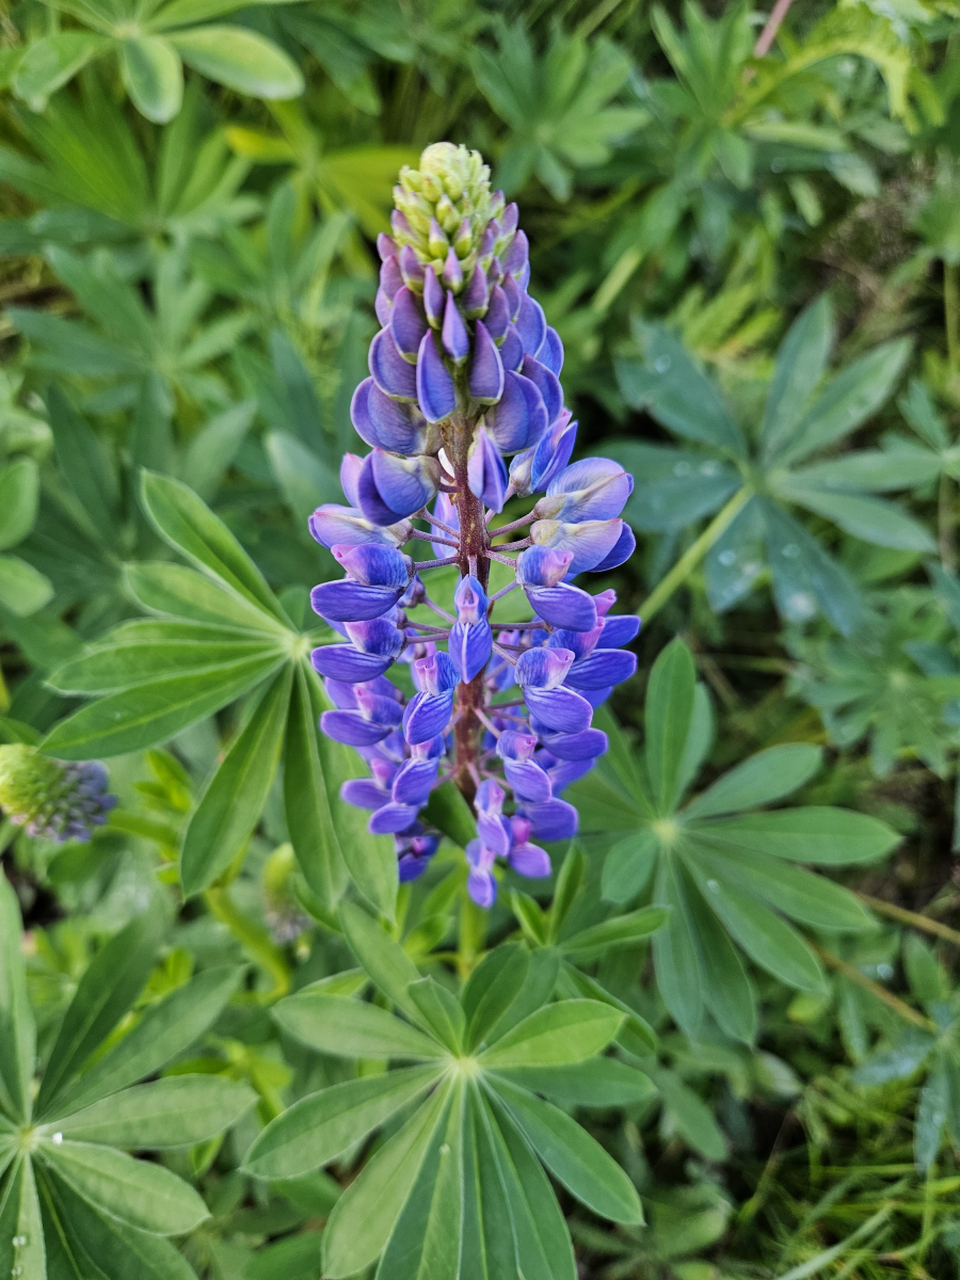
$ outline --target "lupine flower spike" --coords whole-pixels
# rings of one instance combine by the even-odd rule
[[[636,657],[622,648],[638,634],[639,618],[611,615],[615,592],[591,595],[571,580],[582,572],[607,570],[624,562],[634,550],[634,536],[619,516],[634,484],[618,463],[594,457],[570,464],[576,433],[560,387],[563,345],[529,292],[528,244],[515,206],[489,187],[489,171],[478,153],[444,142],[426,148],[418,168],[401,170],[391,231],[378,239],[382,264],[375,308],[382,327],[370,345],[369,376],[352,397],[352,421],[371,453],[345,457],[340,478],[349,505],[326,504],[310,517],[311,534],[344,566],[346,578],[314,588],[312,606],[345,641],[316,649],[311,656],[335,707],[320,720],[326,735],[356,748],[369,764],[370,776],[344,785],[343,799],[371,811],[370,831],[395,834],[401,880],[421,874],[440,840],[419,817],[434,787],[450,778],[476,814],[477,835],[467,848],[469,893],[484,908],[497,897],[494,870],[498,858],[526,877],[548,876],[551,860],[535,841],[560,841],[576,834],[578,813],[561,795],[608,747],[605,733],[590,726],[593,710],[635,669]],[[452,616],[429,599],[421,574],[440,564],[456,564],[460,574]],[[518,585],[526,593],[534,618],[520,626],[496,623],[497,600]],[[498,528],[494,522],[509,499],[543,493],[527,515]],[[395,661],[410,663],[416,692],[409,702],[386,674]],[[492,595],[489,589],[491,561],[509,566],[515,580]],[[412,623],[407,612],[426,602],[438,616],[436,624]],[[434,559],[417,561],[400,549],[411,543]]]
[[[34,747],[22,744],[0,745],[0,806],[11,821],[24,827],[29,835],[42,837],[63,843],[69,840],[90,841],[94,828],[105,824],[109,811],[117,804],[117,797],[107,792],[108,776],[105,767],[98,761],[62,762],[43,755]]]

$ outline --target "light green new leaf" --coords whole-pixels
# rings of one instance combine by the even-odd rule
[[[902,839],[888,824],[870,816],[833,807],[805,806],[763,813],[739,815],[724,822],[696,824],[694,829],[698,838],[704,838],[793,861],[826,865],[844,865],[877,860],[892,850]]]
[[[235,738],[225,758],[208,785],[187,827],[181,857],[180,874],[185,896],[189,897],[210,885],[234,860],[245,846],[263,811],[279,762],[288,712],[293,671],[288,665],[266,690],[245,726]]]
[[[133,919],[100,950],[86,969],[64,1017],[43,1077],[37,1099],[37,1113],[42,1114],[63,1087],[102,1043],[130,1008],[146,982],[168,922],[164,911],[155,907]]]
[[[273,674],[283,658],[272,656],[243,659],[219,669],[216,677],[203,673],[169,677],[109,695],[82,708],[55,726],[43,744],[44,751],[61,758],[78,760],[117,755],[165,743],[176,733],[228,704]]]
[[[695,670],[691,652],[678,638],[666,647],[657,658],[650,675],[646,699],[645,728],[646,732],[645,759],[654,796],[662,812],[668,812],[677,799],[678,776],[690,728],[694,704]]]
[[[342,1280],[363,1270],[379,1257],[412,1190],[431,1141],[447,1110],[451,1087],[447,1084],[437,1089],[396,1134],[375,1153],[338,1201],[330,1216],[323,1238],[323,1274],[330,1280]]]
[[[72,31],[62,31],[31,41],[17,67],[12,86],[15,95],[36,111],[43,111],[48,98],[76,75],[78,71],[107,46],[108,42],[104,37],[90,32]]]
[[[374,1005],[352,999],[307,990],[281,1000],[271,1012],[284,1031],[311,1047],[336,1056],[364,1058],[403,1058],[430,1059],[443,1057],[445,1052],[442,1046],[413,1027]]]
[[[129,1150],[188,1146],[205,1141],[228,1128],[256,1102],[256,1095],[246,1084],[215,1075],[175,1075],[158,1081],[137,1086],[112,1095],[62,1120],[47,1122],[45,1137],[55,1130],[70,1140],[107,1145]]]
[[[140,1160],[108,1147],[68,1141],[56,1142],[52,1139],[41,1141],[38,1149],[42,1157],[78,1194],[110,1215],[131,1226],[160,1235],[180,1235],[191,1231],[210,1215],[203,1200],[192,1187],[167,1169],[157,1164]]]
[[[30,1088],[33,1074],[36,1036],[34,1021],[27,994],[22,942],[22,929],[20,909],[16,896],[5,876],[0,876],[0,1111],[6,1111],[11,1119],[27,1120],[30,1110]]]
[[[625,1016],[618,1010],[594,1000],[566,1000],[540,1009],[525,1018],[481,1054],[479,1060],[485,1069],[498,1069],[503,1067],[544,1065],[580,1062],[600,1052],[616,1036]]]
[[[0,469],[0,550],[6,550],[23,540],[32,529],[36,518],[39,493],[39,474],[36,462],[31,458],[20,458]]]
[[[753,755],[722,776],[686,807],[685,818],[699,818],[749,809],[770,803],[792,793],[812,777],[822,765],[822,749],[806,743],[789,743],[775,746]]]
[[[185,63],[209,78],[238,92],[266,99],[290,99],[303,93],[304,81],[298,67],[276,44],[248,29],[227,25],[209,25],[170,33],[168,38]]]
[[[142,115],[156,123],[166,123],[180,111],[183,95],[183,74],[181,61],[168,40],[158,36],[141,36],[122,41],[119,48],[120,67],[124,85],[132,101]]]
[[[255,1177],[272,1180],[301,1176],[337,1158],[403,1107],[424,1093],[439,1076],[436,1066],[418,1066],[343,1082],[300,1100],[271,1122],[255,1140],[244,1161],[244,1168]]]
[[[236,639],[254,639],[267,635],[276,642],[278,637],[289,636],[289,629],[243,596],[197,571],[181,565],[160,562],[127,565],[125,572],[126,585],[134,600],[149,612],[222,628],[235,628],[245,634]]]
[[[244,970],[235,966],[219,966],[205,970],[148,1008],[138,1023],[115,1044],[71,1086],[67,1086],[55,1101],[59,1115],[71,1114],[156,1072],[196,1041],[212,1025],[236,990]]]
[[[17,617],[27,617],[44,607],[54,596],[54,588],[49,579],[21,557],[12,555],[0,555],[0,603]]]
[[[144,470],[141,480],[141,500],[145,511],[158,534],[202,571],[221,581],[283,624],[290,625],[288,620],[259,570],[233,535],[192,490],[173,478]]]
[[[621,1223],[639,1226],[643,1221],[643,1213],[639,1197],[630,1179],[601,1146],[577,1123],[557,1107],[501,1080],[489,1082],[513,1121],[549,1170],[574,1196],[599,1216]]]

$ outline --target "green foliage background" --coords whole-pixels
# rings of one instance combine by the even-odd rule
[[[960,723],[960,12],[950,0],[747,5],[565,0],[276,0],[22,0],[0,14],[0,741],[38,744],[58,759],[108,758],[120,805],[91,843],[59,846],[0,825],[0,1280],[274,1280],[373,1274],[393,1280],[629,1280],[960,1276],[960,904],[956,789]],[[306,532],[307,513],[337,496],[340,457],[360,447],[347,412],[374,328],[375,234],[386,228],[396,170],[442,137],[483,150],[531,238],[533,289],[565,343],[564,385],[585,451],[617,457],[635,476],[636,557],[601,583],[644,618],[638,673],[599,715],[612,751],[572,792],[583,827],[546,886],[506,878],[489,918],[465,898],[461,846],[473,832],[459,796],[437,793],[430,815],[447,837],[425,879],[398,891],[392,846],[336,797],[357,761],[315,731],[324,700],[307,655],[329,635],[309,611],[307,589],[337,569]]]

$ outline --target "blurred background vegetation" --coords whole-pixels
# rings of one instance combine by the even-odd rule
[[[564,389],[581,423],[580,452],[608,452],[630,466],[638,485],[627,512],[641,543],[632,562],[609,576],[625,612],[657,600],[641,641],[641,673],[613,699],[628,734],[640,728],[646,671],[669,637],[684,634],[718,716],[710,776],[756,749],[794,740],[824,744],[830,766],[803,790],[807,802],[844,804],[883,817],[905,837],[891,861],[843,880],[880,903],[877,931],[835,942],[829,995],[801,995],[765,978],[759,1047],[691,1043],[671,1025],[648,980],[647,1015],[661,1029],[668,1106],[639,1104],[598,1124],[653,1208],[647,1230],[607,1229],[571,1210],[583,1276],[718,1280],[722,1277],[954,1277],[960,1273],[960,1043],[954,793],[960,709],[941,678],[960,673],[957,506],[960,469],[960,9],[950,0],[779,0],[772,14],[738,3],[645,4],[635,0],[304,0],[241,7],[230,0],[22,0],[0,14],[0,340],[0,625],[4,740],[35,740],[77,704],[44,684],[50,672],[136,610],[124,586],[124,566],[163,554],[136,501],[135,475],[143,465],[185,479],[232,529],[291,611],[335,565],[306,533],[305,514],[339,495],[339,459],[360,446],[347,413],[375,326],[376,233],[386,228],[396,170],[442,137],[481,149],[531,237],[532,290],[565,343]],[[2,828],[6,865],[30,928],[32,996],[51,1026],[93,952],[167,881],[191,798],[236,722],[227,714],[181,734],[174,745],[114,762],[121,816],[90,846],[55,847]],[[183,918],[149,1000],[219,953],[259,965],[260,996],[209,1044],[204,1066],[253,1083],[267,1118],[306,1085],[307,1061],[282,1054],[261,1007],[305,963],[313,978],[343,966],[333,936],[312,934],[290,891],[287,833],[271,799],[230,905],[212,893]],[[187,1246],[193,1266],[210,1277],[315,1276],[296,1234],[323,1219],[336,1189],[321,1180],[255,1201],[235,1167],[251,1133],[185,1156],[177,1170],[200,1179],[215,1216]],[[763,450],[775,353],[796,317],[821,298],[810,360],[843,372],[832,426],[794,452],[803,474]],[[710,525],[744,482],[784,515],[779,542],[746,520]],[[443,940],[452,908],[440,895],[412,915],[408,947],[418,958]],[[638,953],[626,948],[600,962],[610,990],[636,979]],[[709,423],[724,400],[748,442],[738,458]],[[943,1078],[934,1099],[916,1113],[924,1081]],[[675,591],[655,590],[686,553]],[[517,927],[504,906],[500,934]]]

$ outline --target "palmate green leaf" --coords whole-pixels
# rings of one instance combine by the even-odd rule
[[[936,1064],[921,1088],[917,1108],[914,1135],[914,1152],[917,1165],[923,1171],[929,1170],[939,1153],[951,1102],[950,1082],[945,1062]]]
[[[694,704],[695,670],[690,650],[679,640],[674,640],[658,657],[651,672],[647,692],[645,726],[646,736],[645,760],[653,792],[662,812],[668,812],[678,797],[678,776],[690,728]]]
[[[155,955],[168,923],[165,911],[154,908],[135,918],[106,943],[89,964],[66,1011],[37,1095],[36,1112],[41,1115],[125,1015],[142,989],[153,966]]]
[[[526,1067],[505,1069],[495,1073],[497,1079],[505,1079],[562,1107],[613,1108],[631,1107],[648,1102],[657,1091],[646,1074],[613,1057],[598,1057],[578,1064],[542,1067]]]
[[[494,1153],[487,1135],[481,1094],[472,1088],[468,1093],[464,1129],[464,1196],[463,1239],[460,1280],[496,1280],[500,1277],[514,1275],[517,1270],[516,1250],[509,1209]]]
[[[379,1257],[410,1194],[435,1133],[444,1120],[450,1101],[451,1087],[449,1083],[437,1089],[397,1133],[376,1152],[338,1201],[330,1216],[323,1238],[323,1274],[331,1280],[342,1280],[355,1274],[371,1264]]]
[[[901,444],[899,448],[862,450],[796,469],[791,474],[789,485],[798,492],[810,489],[845,491],[887,492],[920,487],[936,479],[942,469],[940,456],[920,446],[907,448]]]
[[[406,953],[364,909],[353,903],[345,902],[340,909],[340,918],[348,944],[373,982],[390,1001],[405,1012],[411,1020],[422,1027],[426,1026],[423,1016],[409,992],[410,985],[420,980],[421,974]]]
[[[603,897],[608,901],[621,904],[633,900],[646,888],[656,868],[659,849],[658,836],[649,828],[641,828],[619,840],[612,846],[604,862],[601,885]]]
[[[35,613],[50,601],[54,594],[53,585],[47,577],[22,558],[12,555],[0,555],[0,604],[18,617],[27,617]]]
[[[492,949],[473,970],[462,992],[461,1001],[467,1021],[465,1036],[465,1048],[470,1052],[479,1045],[520,993],[530,967],[530,953],[527,948],[515,943],[506,943]]]
[[[221,581],[285,626],[289,626],[289,621],[260,572],[229,530],[187,486],[172,478],[144,471],[141,480],[141,502],[148,517],[159,535],[201,571]]]
[[[340,1057],[436,1059],[446,1055],[443,1046],[400,1019],[372,1004],[307,989],[279,1002],[272,1011],[272,1015],[284,1031],[312,1048]]]
[[[222,763],[214,774],[188,824],[181,853],[180,874],[185,896],[189,897],[210,885],[235,859],[245,847],[261,815],[279,763],[289,708],[293,672],[288,664],[266,689],[246,724],[234,740]]]
[[[219,966],[205,970],[149,1007],[134,1027],[128,1032],[74,1082],[65,1086],[37,1118],[46,1121],[54,1110],[60,1116],[72,1115],[159,1070],[203,1035],[221,1013],[238,986],[243,970],[235,966]]]
[[[246,28],[227,25],[210,25],[186,30],[170,31],[167,38],[186,64],[203,75],[240,93],[267,99],[287,99],[296,97],[304,91],[304,80],[296,64],[273,42]]]
[[[828,620],[845,636],[852,631],[864,615],[862,597],[853,578],[791,514],[765,499],[758,501],[763,517],[767,556],[771,571],[775,601],[782,616],[789,622],[807,622],[820,609]]]
[[[431,1033],[452,1053],[456,1055],[463,1049],[466,1026],[464,1011],[455,996],[432,977],[427,977],[409,985],[409,993],[420,1012]]]
[[[673,856],[661,857],[652,899],[655,905],[668,909],[670,914],[667,926],[653,935],[652,947],[659,990],[671,1014],[683,1030],[692,1037],[696,1036],[701,1023],[704,991],[703,960],[684,885],[682,869]]]
[[[111,694],[82,708],[58,724],[44,741],[43,750],[63,759],[82,759],[118,755],[164,743],[181,730],[222,708],[271,676],[283,661],[283,657],[261,656],[235,661],[220,668],[215,678],[206,673],[173,676]]]
[[[511,1119],[549,1170],[575,1197],[600,1216],[624,1224],[637,1225],[643,1223],[643,1211],[635,1188],[627,1176],[600,1145],[563,1111],[525,1091],[498,1078],[489,1080],[488,1086],[503,1106]]]
[[[775,457],[782,446],[788,441],[801,418],[811,395],[824,375],[835,340],[835,330],[832,306],[828,295],[824,294],[801,312],[791,326],[778,351],[763,416],[760,439],[763,455],[767,458]]]
[[[743,961],[732,941],[695,885],[685,882],[685,908],[695,934],[702,963],[702,999],[713,1018],[727,1035],[751,1046],[757,1036],[758,1014],[756,993]]]
[[[672,1071],[657,1067],[650,1067],[650,1074],[678,1131],[685,1140],[709,1160],[722,1161],[727,1157],[727,1145],[710,1109],[704,1101]]]
[[[544,1007],[554,996],[561,970],[561,957],[556,949],[543,947],[531,953],[524,978],[519,990],[495,1022],[484,1034],[484,1040],[489,1045],[500,1039],[530,1015]]]
[[[93,58],[107,47],[108,43],[103,36],[90,32],[63,31],[31,41],[17,67],[12,86],[14,93],[34,110],[43,110],[49,97],[70,80]]]
[[[245,400],[210,418],[191,440],[184,453],[180,474],[204,501],[208,501],[215,493],[248,433],[256,412],[256,403],[252,400]]]
[[[70,1140],[107,1145],[129,1150],[188,1146],[205,1141],[227,1129],[256,1102],[256,1095],[246,1084],[215,1075],[177,1075],[115,1093],[62,1120],[47,1122],[48,1132],[58,1131]]]
[[[580,1062],[600,1052],[615,1036],[623,1021],[623,1015],[620,1011],[598,1001],[577,999],[546,1006],[530,1014],[483,1052],[478,1059],[485,1071],[517,1066],[559,1064]]]
[[[401,1109],[422,1095],[439,1077],[439,1067],[428,1065],[400,1069],[384,1074],[346,1081],[300,1100],[271,1122],[257,1138],[245,1157],[244,1168],[254,1176],[271,1180],[300,1176],[334,1160]]]
[[[23,540],[33,527],[36,517],[39,493],[39,473],[36,462],[31,458],[19,458],[0,469],[0,550],[6,550]]]
[[[523,1139],[509,1122],[502,1124],[485,1099],[478,1102],[482,1126],[480,1139],[496,1169],[512,1230],[517,1274],[536,1280],[576,1280],[576,1266],[567,1226],[545,1174]]]
[[[686,807],[684,813],[686,818],[701,818],[740,811],[768,804],[791,794],[811,778],[822,766],[823,754],[820,748],[804,743],[787,743],[759,752],[726,773]]]
[[[791,861],[838,866],[875,861],[891,851],[902,838],[885,823],[869,815],[827,806],[805,806],[764,813],[735,815],[723,821],[691,823],[691,830],[698,838],[729,845]]]
[[[94,1267],[110,1280],[196,1280],[196,1273],[172,1243],[160,1236],[133,1228],[118,1220],[99,1213],[50,1169],[43,1175],[43,1187],[48,1223],[56,1224],[57,1234],[69,1240],[71,1248],[79,1255],[81,1249],[88,1269],[85,1274],[95,1275]]]
[[[0,879],[0,1113],[6,1112],[11,1119],[27,1120],[30,1110],[31,1084],[34,1065],[36,1033],[33,1014],[28,1000],[22,942],[22,928],[19,904],[11,886],[3,875]]]
[[[605,1004],[621,1013],[624,1019],[616,1035],[616,1042],[637,1056],[646,1056],[657,1051],[657,1038],[651,1027],[632,1007],[610,993],[594,979],[567,961],[561,970],[558,988],[562,994],[576,998],[583,997]]]
[[[182,565],[165,563],[142,563],[125,566],[125,578],[127,587],[134,600],[149,612],[222,628],[234,628],[247,634],[235,638],[244,640],[268,636],[276,642],[279,637],[289,635],[288,628],[237,592],[206,576]]]
[[[166,123],[180,111],[183,97],[183,72],[180,60],[170,42],[158,36],[146,35],[121,41],[118,52],[124,87],[139,112],[154,123]]]
[[[63,474],[79,501],[92,528],[109,548],[115,549],[118,543],[119,488],[112,461],[108,458],[100,439],[87,422],[74,410],[61,390],[54,384],[48,389],[47,402],[54,439],[55,452]]]
[[[32,1161],[21,1156],[8,1178],[0,1208],[0,1266],[7,1262],[8,1269],[0,1274],[13,1275],[14,1266],[20,1266],[22,1280],[47,1280],[46,1250],[40,1204]],[[13,1244],[14,1239],[23,1243]]]
[[[333,905],[341,897],[346,880],[346,870],[333,814],[340,808],[339,798],[330,794],[322,757],[318,724],[323,705],[319,695],[315,675],[298,666],[294,674],[283,752],[283,774],[284,802],[288,830],[298,863],[310,889],[325,903]]]
[[[244,0],[171,0],[159,7],[150,20],[151,29],[160,30],[179,25],[203,22],[246,7]],[[264,4],[286,4],[291,0],[260,0]]]
[[[438,1126],[421,1168],[420,1174],[388,1240],[376,1273],[379,1280],[424,1280],[428,1277],[459,1276],[462,1242],[463,1192],[463,1127],[465,1104],[465,1091],[462,1085],[454,1091],[445,1126]]]
[[[784,494],[814,513],[824,516],[852,535],[875,545],[906,551],[929,552],[935,550],[935,543],[928,529],[920,522],[908,515],[893,503],[876,497],[856,493],[828,491],[812,485],[790,481],[782,487]]]
[[[50,687],[63,693],[82,694],[113,693],[170,675],[205,674],[215,677],[218,670],[239,661],[276,658],[277,649],[267,636],[241,637],[234,631],[192,624],[133,621],[122,625],[92,646],[81,656],[56,669],[46,681]]]
[[[109,1147],[63,1140],[57,1144],[52,1140],[40,1140],[37,1150],[41,1160],[50,1165],[78,1194],[110,1215],[131,1226],[160,1235],[179,1235],[191,1231],[210,1214],[203,1201],[191,1186],[161,1165],[139,1160]]]
[[[667,912],[657,908],[645,908],[616,917],[589,927],[563,940],[561,945],[565,954],[581,963],[602,956],[617,945],[631,945],[651,935],[665,923],[668,917]]]

